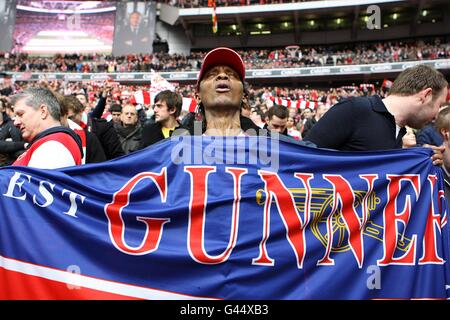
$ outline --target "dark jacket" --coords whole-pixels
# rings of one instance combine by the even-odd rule
[[[140,149],[142,149],[146,147],[162,140],[165,139],[165,138],[162,132],[162,127],[160,123],[149,123],[145,125],[144,126],[142,132],[142,137],[140,145]],[[169,132],[169,136],[173,136],[172,135],[175,130],[179,130],[184,129],[186,130],[189,129],[179,123],[179,126],[173,130]]]
[[[125,26],[120,29],[114,42],[114,53],[119,54],[139,53],[143,53],[147,52],[151,49],[153,42],[153,38],[150,32],[149,27],[145,24],[141,23],[138,28],[137,32],[133,32],[129,25]],[[131,46],[128,42],[131,41]]]
[[[126,155],[127,154],[136,151],[140,149],[141,140],[142,136],[142,127],[139,122],[134,128],[124,127],[118,127],[117,131],[122,148]]]
[[[106,161],[107,159],[101,143],[95,134],[86,130],[85,129],[86,137],[86,163],[96,163]]]
[[[117,133],[112,123],[105,120],[106,119],[89,118],[88,125],[88,130],[96,135],[102,146],[107,160],[110,160],[121,156],[126,154],[123,149]]]
[[[17,127],[15,127],[12,120],[7,117],[6,113],[0,114],[4,118],[3,122],[0,126],[0,166],[3,166],[12,164],[18,156],[24,152],[25,146],[24,148],[25,143],[22,139],[20,131]]]
[[[314,117],[313,117],[309,119],[305,122],[303,129],[302,134],[303,137],[307,137],[308,133],[317,122],[316,118]]]
[[[258,126],[250,119],[241,115],[240,116],[240,121],[241,129],[249,134],[256,135],[270,135],[269,131]],[[194,129],[195,129],[195,113],[190,113],[186,115],[182,122],[182,128],[186,129],[190,135],[194,135],[196,133]],[[201,125],[202,125],[202,135],[206,130],[206,125],[204,121]]]
[[[440,146],[444,142],[443,138],[439,132],[437,130],[434,125],[434,123],[430,123],[418,132],[417,137],[417,144],[419,145],[430,144],[428,145]]]
[[[379,150],[398,149],[402,148],[402,138],[406,133],[406,129],[402,127],[396,136],[396,125],[394,116],[388,111],[381,98],[376,95],[368,97],[353,97],[345,100],[333,106],[330,110],[325,113],[304,138],[306,140],[313,142],[320,148],[325,148],[346,151],[360,151]]]

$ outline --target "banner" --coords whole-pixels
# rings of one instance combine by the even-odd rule
[[[441,169],[432,165],[429,149],[417,148],[380,152],[340,152],[304,147],[295,142],[262,137],[201,137],[180,136],[169,139],[140,151],[108,162],[54,170],[46,170],[23,167],[5,167],[0,169],[0,299],[331,299],[409,299],[413,298],[446,299],[449,295],[449,232]]]
[[[33,72],[30,76],[24,77],[24,74],[19,72],[6,72],[18,81],[36,81],[44,77],[52,79],[71,81],[89,81],[94,80],[98,81],[111,79],[122,83],[131,82],[144,82],[148,83],[154,74],[148,72],[114,73],[54,73],[47,73]],[[251,79],[284,78],[309,77],[320,77],[319,72],[314,70],[319,67],[307,67],[303,68],[265,69],[251,69],[246,71],[246,78]],[[343,66],[330,67],[326,67],[331,71],[327,73],[327,77],[335,77],[332,79],[341,79],[343,75],[353,75],[354,79],[363,80],[357,76],[372,73],[372,69],[376,68],[377,64],[366,64],[368,65],[353,66],[341,67]],[[185,72],[160,72],[161,77],[169,81],[197,81],[198,75],[198,71],[187,71]],[[401,63],[386,63],[390,65],[389,71],[382,71],[387,73],[391,73],[391,77],[395,77],[394,73],[398,73],[409,67],[416,65],[418,61],[410,61]],[[429,60],[421,61],[420,63],[442,70],[450,69],[450,59],[441,59],[439,60]]]

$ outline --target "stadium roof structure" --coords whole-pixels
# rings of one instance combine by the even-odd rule
[[[183,29],[191,44],[192,48],[208,48],[229,42],[235,43],[234,47],[251,47],[260,45],[279,46],[288,44],[320,44],[359,41],[379,40],[381,33],[384,38],[396,38],[433,35],[450,33],[450,2],[446,0],[332,0],[328,1],[313,1],[293,3],[274,4],[243,6],[233,6],[217,7],[216,11],[219,29],[215,35],[212,31],[212,8],[180,8],[160,3],[159,19],[170,26],[177,26]],[[376,22],[374,18],[379,12],[379,28],[370,28],[370,24]],[[234,42],[229,39],[234,38]]]

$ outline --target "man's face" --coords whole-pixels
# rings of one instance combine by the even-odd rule
[[[268,129],[275,132],[282,133],[285,131],[287,122],[287,118],[282,119],[274,115],[268,122]]]
[[[138,120],[136,108],[133,106],[126,106],[122,109],[121,120],[124,127],[137,125],[136,124]]]
[[[206,72],[200,83],[198,95],[200,100],[205,108],[205,110],[234,110],[239,112],[243,95],[243,85],[237,72],[230,67],[222,65],[218,65],[213,67]]]
[[[153,108],[155,117],[155,122],[163,124],[167,122],[173,116],[175,112],[175,111],[174,107],[170,112],[167,103],[168,102],[159,100],[159,101],[155,103]]]
[[[317,107],[316,116],[316,117],[320,119],[328,110],[328,107],[324,105],[321,105]]]
[[[447,88],[443,88],[440,92],[434,95],[430,92],[423,97],[423,102],[418,104],[417,108],[418,110],[412,114],[407,124],[409,126],[416,129],[419,129],[423,127],[427,124],[435,119],[439,111],[440,107],[446,103],[447,92]]]
[[[250,115],[250,118],[253,122],[257,124],[262,122],[261,116],[256,111],[252,111]]]
[[[80,124],[82,121],[82,112],[78,113],[75,113],[73,109],[68,109],[67,116],[70,120],[74,121],[76,124]]]
[[[305,109],[303,113],[303,118],[306,119],[311,119],[314,114],[313,113],[310,109]]]
[[[32,141],[34,137],[38,134],[43,130],[42,123],[42,110],[40,106],[37,110],[25,104],[26,98],[24,98],[16,102],[14,106],[14,113],[15,115],[14,124],[20,131],[24,140],[28,142]]]
[[[132,13],[130,16],[130,25],[133,27],[137,27],[139,25],[140,19],[140,14],[138,13]]]
[[[115,123],[120,123],[121,121],[121,112],[115,111],[114,111],[111,113],[112,117],[112,121]]]

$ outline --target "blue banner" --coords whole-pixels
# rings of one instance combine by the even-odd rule
[[[0,299],[324,299],[404,299],[417,298],[446,299],[449,295],[449,232],[441,169],[432,165],[430,149],[418,148],[380,152],[340,152],[304,147],[294,142],[258,137],[180,137],[169,139],[130,155],[108,162],[54,170],[45,170],[23,167],[0,168]]]

